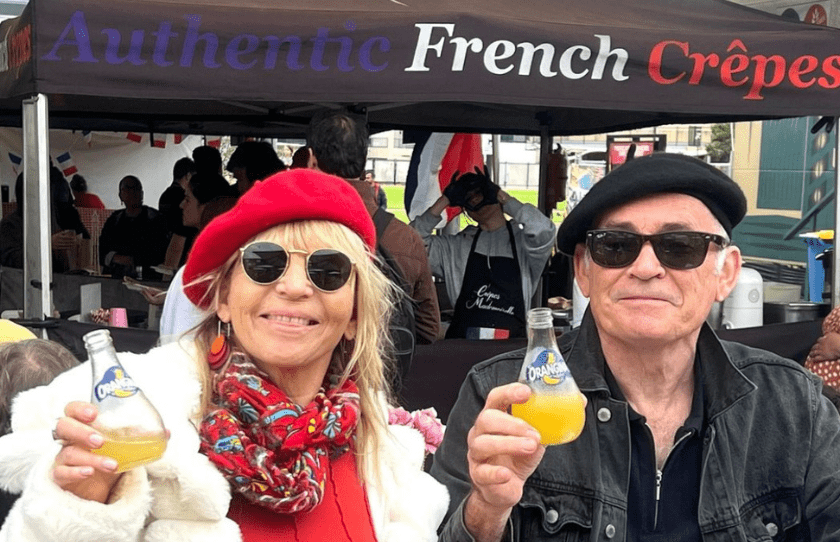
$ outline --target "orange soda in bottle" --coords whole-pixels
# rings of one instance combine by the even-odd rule
[[[532,394],[525,404],[511,404],[511,414],[527,422],[541,434],[540,443],[547,446],[567,443],[577,438],[583,429],[585,420],[584,399],[575,382],[557,346],[553,324],[553,317],[549,308],[533,308],[527,313],[528,339],[528,347],[518,380],[531,388]]]
[[[96,454],[111,457],[118,462],[117,472],[124,472],[133,468],[159,459],[165,451],[167,442],[164,425],[158,412],[131,378],[119,362],[110,333],[106,328],[87,333],[83,338],[91,362],[93,388],[91,401],[98,409],[97,419],[91,424],[105,438],[101,448],[90,450]]]

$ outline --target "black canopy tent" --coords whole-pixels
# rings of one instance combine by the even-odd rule
[[[551,135],[596,133],[669,123],[710,122],[813,115],[836,116],[840,105],[840,30],[803,24],[719,0],[588,0],[513,2],[498,0],[354,0],[351,5],[341,1],[196,0],[31,0],[21,17],[0,23],[0,124],[24,126],[28,209],[40,209],[37,196],[46,199],[46,153],[47,127],[127,131],[283,136],[300,135],[312,114],[324,108],[348,107],[366,115],[373,130],[392,128],[501,133],[540,134],[546,144]],[[28,269],[47,282],[49,275],[39,264],[50,256],[43,236]],[[33,242],[37,224],[46,232],[42,216],[30,220]],[[27,315],[44,314],[40,305]]]

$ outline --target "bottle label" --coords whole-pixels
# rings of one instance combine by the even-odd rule
[[[108,395],[117,398],[127,398],[137,393],[139,389],[128,374],[120,366],[114,366],[105,371],[103,378],[94,386],[94,394],[98,401],[104,400]]]
[[[540,380],[547,385],[557,385],[563,382],[570,374],[562,360],[562,356],[557,351],[545,349],[537,355],[532,363],[527,367],[526,374],[526,379],[527,383],[533,383]]]

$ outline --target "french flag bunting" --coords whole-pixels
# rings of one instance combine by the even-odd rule
[[[10,160],[12,164],[12,168],[16,176],[19,172],[18,169],[21,165],[22,161],[21,157],[9,151],[8,155]]]
[[[56,161],[58,162],[59,168],[66,178],[78,172],[78,170],[74,163],[71,156],[69,152],[66,152],[56,157]]]
[[[126,135],[126,139],[127,139],[136,143],[140,143],[142,139],[142,135],[134,132],[127,132]]]
[[[506,329],[475,327],[468,327],[465,334],[466,338],[472,340],[499,340],[508,339],[510,336],[510,331]]]
[[[184,137],[184,135],[182,134],[174,134],[173,137],[173,141],[175,145],[179,144],[183,141]]]
[[[88,147],[90,147],[92,143],[92,131],[88,130],[86,131],[82,131],[82,134],[85,142],[87,143]]]
[[[427,210],[440,197],[456,171],[463,173],[474,171],[474,167],[483,168],[484,162],[482,151],[480,134],[450,133],[427,133],[418,135],[409,165],[407,177],[404,203],[410,220],[412,220]],[[460,209],[456,207],[449,207],[445,218],[437,227],[442,227],[459,213]]]
[[[219,149],[221,145],[221,136],[209,136],[211,137],[206,137],[206,145]]]
[[[166,144],[166,134],[151,134],[151,146],[157,148],[165,148]]]

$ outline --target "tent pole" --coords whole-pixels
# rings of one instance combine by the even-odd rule
[[[840,197],[838,197],[838,189],[840,189],[840,167],[838,167],[838,159],[840,159],[840,135],[837,131],[837,126],[836,122],[840,119],[835,118],[834,134],[835,136],[835,146],[833,159],[835,171],[834,202],[835,216],[834,224],[835,234],[832,268],[831,295],[831,300],[832,308],[840,306],[840,251],[837,246],[838,231],[838,225],[840,225]]]
[[[548,160],[552,145],[552,138],[549,131],[550,122],[541,122],[540,127],[539,163],[538,180],[538,191],[537,208],[550,217],[550,211],[547,213],[547,190]],[[540,307],[545,306],[545,301],[543,293],[545,289],[544,279],[545,273],[537,286],[534,296],[532,299],[531,307]]]
[[[38,94],[23,101],[23,142],[24,186],[23,195],[25,211],[24,216],[23,248],[25,261],[23,271],[24,293],[24,318],[34,320],[42,320],[51,313],[52,302],[50,289],[52,277],[51,269],[50,230],[50,184],[49,179],[48,100],[46,95]]]
[[[500,174],[500,134],[492,134],[492,177],[497,185],[501,186],[502,184]]]

